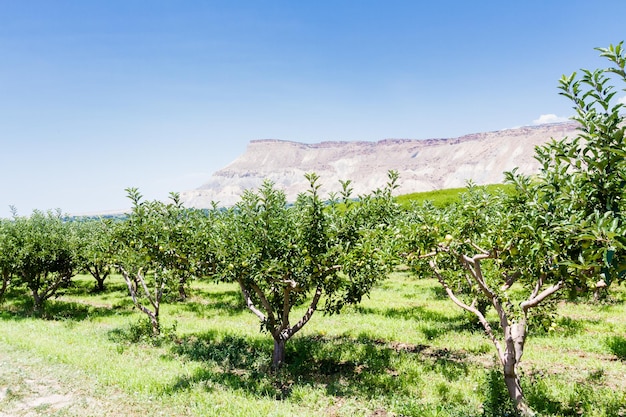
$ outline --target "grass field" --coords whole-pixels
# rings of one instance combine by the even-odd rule
[[[507,397],[490,343],[463,313],[444,297],[435,280],[415,279],[396,271],[361,304],[333,317],[316,314],[308,325],[287,344],[287,366],[276,375],[267,372],[272,350],[272,338],[259,332],[259,322],[244,307],[237,289],[232,285],[197,282],[192,287],[189,301],[167,304],[162,309],[163,337],[149,340],[142,314],[133,308],[120,277],[112,277],[104,294],[92,294],[93,281],[84,275],[77,278],[74,285],[47,305],[46,318],[31,317],[26,296],[14,290],[0,312],[0,416],[401,416],[508,416]],[[626,416],[626,292],[619,288],[612,293],[610,301],[602,303],[561,302],[557,329],[551,332],[537,331],[530,336],[522,363],[524,387],[531,406],[542,415]]]
[[[461,194],[467,191],[467,187],[455,188],[412,193],[401,195],[396,198],[397,203],[404,207],[408,207],[413,203],[419,204],[428,201],[437,207],[443,207],[452,203],[459,201]],[[490,192],[495,193],[499,192],[510,193],[514,191],[513,185],[505,184],[491,184],[483,186]]]

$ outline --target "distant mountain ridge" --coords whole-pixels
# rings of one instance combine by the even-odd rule
[[[469,179],[478,184],[502,183],[503,172],[518,167],[521,172],[530,174],[536,172],[540,166],[534,158],[536,146],[546,143],[552,138],[559,140],[567,136],[572,137],[577,134],[577,123],[566,122],[471,134],[455,138],[439,139],[386,139],[375,142],[358,141],[354,142],[344,142],[332,141],[309,144],[275,139],[254,140],[250,142],[245,153],[230,164],[212,175],[205,184],[194,190],[181,192],[181,199],[188,207],[210,207],[213,200],[223,206],[229,206],[236,203],[245,189],[256,189],[267,179],[273,181],[277,188],[284,190],[289,201],[294,201],[299,193],[307,190],[308,186],[304,173],[314,172],[320,175],[321,191],[324,195],[341,189],[339,180],[352,180],[355,196],[384,186],[387,180],[387,172],[392,169],[398,171],[400,175],[398,194],[449,188],[463,187]]]

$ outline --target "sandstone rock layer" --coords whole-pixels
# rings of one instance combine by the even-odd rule
[[[214,173],[206,183],[197,189],[180,193],[183,201],[189,207],[210,207],[213,200],[222,206],[228,206],[236,203],[245,189],[258,188],[266,178],[273,181],[277,187],[284,190],[289,201],[293,201],[299,193],[309,188],[304,173],[315,172],[321,177],[322,194],[340,190],[339,180],[351,179],[355,194],[365,193],[385,185],[388,170],[398,170],[400,175],[398,194],[449,188],[463,187],[469,179],[478,184],[490,184],[503,182],[503,172],[518,167],[521,172],[530,174],[537,171],[538,163],[534,158],[535,146],[548,142],[551,138],[560,139],[577,135],[575,123],[558,123],[466,135],[459,138],[418,140],[406,139],[388,139],[375,142],[326,142],[309,144],[278,140],[255,140],[250,143],[245,153],[226,167]]]

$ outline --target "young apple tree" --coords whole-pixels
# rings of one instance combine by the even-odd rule
[[[284,193],[266,181],[258,191],[246,191],[240,202],[225,215],[221,224],[221,234],[216,273],[218,279],[238,283],[247,306],[261,321],[262,330],[269,332],[274,340],[272,368],[277,369],[285,360],[285,343],[306,325],[317,310],[321,309],[328,314],[337,313],[346,305],[357,303],[388,273],[392,260],[392,252],[389,248],[392,215],[397,211],[391,195],[398,174],[392,173],[390,182],[385,190],[350,202],[349,182],[344,182],[344,190],[340,198],[325,204],[320,197],[317,174],[306,175],[310,183],[309,191],[300,195],[293,206],[288,206]],[[293,318],[293,308],[301,305],[307,306],[304,313],[296,319]]]
[[[170,194],[171,202],[165,203],[158,201],[142,201],[142,197],[136,188],[128,188],[128,196],[133,204],[132,211],[126,220],[115,225],[114,237],[116,258],[115,265],[125,280],[131,297],[136,307],[149,317],[154,336],[160,334],[159,311],[166,291],[175,286],[177,288],[188,279],[195,276],[199,268],[197,259],[194,255],[195,229],[192,222],[195,217],[194,211],[184,208],[180,202],[178,195],[174,193]]]
[[[554,141],[537,151],[537,158],[543,167],[539,187],[544,200],[552,206],[567,206],[570,218],[560,227],[572,238],[568,248],[568,266],[577,270],[578,288],[595,289],[610,285],[614,281],[621,282],[626,274],[625,250],[626,244],[626,224],[623,214],[626,207],[626,148],[623,103],[614,96],[618,93],[613,83],[621,83],[623,92],[626,85],[626,54],[622,43],[604,48],[596,48],[609,63],[607,68],[591,71],[582,69],[580,76],[576,73],[561,78],[559,87],[562,95],[571,100],[576,114],[573,119],[579,123],[580,134],[576,138]]]
[[[534,307],[538,306],[548,297],[563,287],[564,283],[558,271],[556,256],[560,252],[559,237],[548,230],[553,224],[538,212],[518,208],[517,203],[525,207],[527,202],[518,201],[513,205],[505,196],[488,194],[484,189],[471,186],[460,203],[441,208],[426,205],[414,209],[402,233],[406,246],[405,254],[407,261],[418,275],[433,274],[453,302],[476,317],[494,346],[498,360],[502,367],[506,386],[519,411],[526,413],[530,410],[524,398],[518,372],[518,366],[523,353],[527,334],[527,324]],[[478,308],[485,301],[496,310],[500,325],[494,329],[486,318],[485,308]],[[525,292],[520,291],[520,286],[524,288]]]
[[[14,272],[14,266],[15,248],[13,240],[11,237],[10,229],[11,225],[9,220],[3,219],[0,218],[0,302],[2,302],[5,293],[9,285],[12,276]]]
[[[105,289],[104,282],[111,272],[113,260],[112,247],[112,234],[113,228],[111,223],[101,219],[94,219],[92,220],[80,221],[76,223],[80,244],[78,252],[79,260],[79,267],[90,274],[95,280],[95,291],[101,292]]]
[[[30,291],[33,298],[34,311],[39,314],[43,313],[44,302],[54,295],[58,289],[75,275],[77,268],[77,236],[74,225],[64,219],[60,212],[45,212],[35,211],[28,217],[22,217],[15,215],[12,220],[4,223],[4,227],[11,259],[6,259],[5,266],[8,270],[9,274],[14,276],[16,283],[25,285]],[[6,269],[2,273],[7,273]]]
[[[561,78],[560,87],[562,94],[574,101],[581,134],[573,139],[554,140],[536,149],[536,158],[541,164],[539,173],[532,177],[521,175],[514,171],[505,174],[507,181],[514,185],[516,192],[512,195],[491,195],[479,188],[470,186],[462,202],[440,210],[427,205],[417,208],[407,219],[404,229],[406,259],[418,273],[429,271],[439,280],[451,301],[477,317],[495,348],[510,396],[518,411],[525,416],[534,414],[524,398],[518,370],[527,338],[529,320],[565,287],[576,288],[601,285],[614,278],[621,279],[626,269],[624,255],[626,226],[623,217],[626,173],[623,118],[620,114],[621,104],[612,104],[614,93],[608,74],[613,73],[625,80],[623,51],[620,45],[600,50],[614,65],[609,69],[584,72],[580,80],[574,75]],[[494,329],[478,306],[481,300],[486,301],[493,307],[499,319],[499,326]]]

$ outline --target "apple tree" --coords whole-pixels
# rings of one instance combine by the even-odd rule
[[[622,92],[626,86],[626,56],[622,43],[605,48],[597,48],[601,56],[609,61],[608,67],[592,71],[583,69],[580,75],[575,72],[569,76],[563,76],[560,81],[561,94],[571,100],[576,113],[573,119],[579,123],[579,135],[574,138],[555,141],[537,150],[537,158],[543,167],[539,185],[543,200],[549,203],[551,208],[558,205],[568,207],[570,219],[562,227],[573,238],[568,247],[568,265],[579,271],[577,285],[581,288],[593,289],[607,286],[616,281],[621,282],[626,274],[625,250],[626,244],[624,211],[626,207],[626,144],[624,137],[626,127],[623,112],[624,105],[616,96],[615,83],[622,83]]]
[[[226,213],[220,224],[221,244],[217,251],[216,278],[238,284],[248,309],[259,318],[262,330],[270,333],[274,341],[272,368],[277,370],[285,361],[285,343],[307,324],[318,309],[330,314],[340,312],[344,306],[360,302],[376,283],[384,279],[392,264],[392,251],[389,246],[394,214],[398,211],[391,195],[398,174],[392,173],[386,190],[351,201],[349,183],[345,181],[342,193],[327,204],[320,198],[317,174],[306,174],[310,185],[308,192],[300,195],[294,205],[288,205],[284,193],[267,181],[256,191],[246,191],[237,205]],[[295,306],[305,306],[304,313],[293,318]]]
[[[576,288],[601,285],[605,280],[622,279],[625,269],[624,255],[626,226],[622,217],[626,174],[623,119],[619,112],[622,104],[614,103],[614,93],[608,74],[615,74],[626,81],[622,44],[599,51],[614,64],[610,69],[585,71],[579,79],[575,73],[560,80],[561,93],[574,102],[581,133],[577,138],[554,140],[536,149],[536,158],[540,163],[539,173],[532,177],[513,172],[505,173],[506,180],[515,187],[513,195],[493,195],[480,188],[471,186],[461,202],[440,210],[428,205],[415,208],[404,224],[404,256],[416,272],[433,274],[454,303],[477,317],[495,348],[509,394],[518,411],[525,416],[534,414],[524,396],[518,370],[529,331],[529,323],[532,318],[545,313],[545,306],[567,287]],[[499,319],[497,328],[492,326],[478,307],[482,300],[493,307]]]
[[[125,220],[116,224],[113,234],[113,240],[115,244],[115,266],[120,272],[126,283],[131,297],[136,307],[149,317],[154,335],[158,335],[160,331],[159,312],[166,293],[174,288],[179,289],[180,285],[201,272],[201,267],[195,255],[195,228],[193,223],[197,218],[198,212],[184,208],[175,192],[170,195],[171,202],[166,203],[159,201],[145,201],[137,189],[129,188],[127,192],[132,204],[132,211]]]
[[[53,296],[63,284],[67,284],[76,273],[78,264],[77,260],[78,240],[75,225],[64,218],[59,211],[55,212],[50,211],[46,212],[35,211],[28,217],[15,216],[9,221],[5,221],[3,227],[4,239],[12,259],[4,259],[3,274],[13,275],[16,285],[25,285],[31,293],[35,312],[41,315],[46,300]]]
[[[493,195],[481,188],[471,186],[460,202],[440,209],[427,204],[414,209],[408,217],[403,231],[406,260],[418,275],[433,275],[443,287],[448,297],[457,305],[476,317],[494,346],[509,394],[520,412],[529,412],[521,387],[518,368],[524,349],[529,321],[535,308],[564,286],[557,260],[560,250],[560,236],[550,233],[549,227],[555,226],[525,201],[509,201],[505,195]],[[499,326],[494,328],[486,318],[485,304],[493,307],[497,314]]]
[[[15,248],[10,231],[11,225],[8,219],[0,219],[0,302],[1,302],[8,287],[12,276],[14,272],[14,266]]]
[[[105,288],[104,283],[106,279],[112,271],[113,255],[112,251],[113,247],[112,237],[113,227],[111,222],[104,219],[88,219],[90,220],[77,221],[76,225],[80,242],[80,246],[78,251],[79,263],[80,268],[91,275],[95,280],[95,291],[102,292]]]

